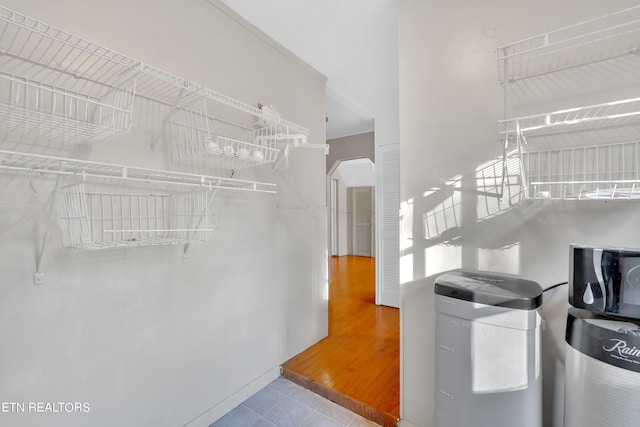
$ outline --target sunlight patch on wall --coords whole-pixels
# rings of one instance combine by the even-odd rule
[[[400,284],[409,282],[413,280],[413,254],[408,254],[400,257]]]
[[[401,252],[412,247],[413,245],[413,225],[414,203],[414,199],[410,198],[409,200],[402,202],[400,208],[400,250]]]
[[[520,242],[497,249],[490,249],[478,248],[478,268],[481,270],[511,274],[519,274],[521,270],[521,261],[520,253],[521,251]]]
[[[436,245],[425,249],[425,275],[426,277],[454,269],[461,268],[462,262],[462,249],[460,246]]]
[[[520,203],[523,199],[522,186],[522,171],[520,158],[515,151],[507,154],[506,163],[502,157],[480,165],[476,170],[476,187],[478,191],[477,206],[477,216],[478,220],[486,219],[512,208],[516,204]]]
[[[448,230],[459,228],[461,217],[461,194],[459,190],[461,186],[461,180],[462,176],[458,175],[445,182],[445,187],[441,189],[439,188],[433,188],[423,194],[428,203],[429,198],[441,197],[446,191],[451,193],[443,197],[443,199],[430,210],[423,213],[422,218],[425,239],[433,239],[440,236]]]
[[[426,239],[432,239],[441,235],[449,229],[458,228],[461,216],[460,207],[460,193],[456,192],[447,198],[433,209],[423,214],[423,223]]]

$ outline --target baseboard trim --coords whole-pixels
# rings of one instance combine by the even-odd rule
[[[207,427],[222,417],[260,390],[265,387],[280,376],[280,367],[278,366],[271,369],[250,383],[246,385],[225,399],[213,406],[184,425],[184,427]]]

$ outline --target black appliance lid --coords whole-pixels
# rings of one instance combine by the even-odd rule
[[[532,281],[509,276],[485,272],[476,272],[456,270],[440,275],[435,281],[435,293],[441,295],[457,299],[494,306],[498,306],[523,310],[530,310],[538,308],[542,303],[542,287],[537,283]]]
[[[608,364],[636,372],[640,372],[640,323],[636,320],[601,315],[588,311],[571,307],[568,312],[566,334],[566,342],[572,347],[584,354]]]

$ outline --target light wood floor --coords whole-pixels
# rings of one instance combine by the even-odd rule
[[[373,258],[346,256],[330,258],[331,278],[329,286],[329,336],[285,363],[283,367],[283,376],[379,424],[386,426],[396,426],[399,413],[399,309],[375,305],[375,262]]]

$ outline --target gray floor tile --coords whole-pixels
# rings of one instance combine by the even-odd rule
[[[330,418],[318,412],[314,412],[304,423],[301,427],[345,427],[345,424],[342,424],[337,421]]]
[[[303,388],[296,384],[282,377],[279,377],[270,384],[271,387],[281,392],[286,395],[288,395],[293,392],[300,390],[304,390]]]
[[[380,427],[378,424],[363,417],[359,415],[355,414],[355,416],[353,420],[348,426],[349,427]]]
[[[268,420],[264,418],[260,418],[260,420],[255,424],[250,427],[278,427],[277,425]]]
[[[210,426],[211,427],[251,427],[253,426],[262,419],[262,417],[248,408],[242,405],[240,405]]]
[[[288,397],[284,398],[263,416],[271,421],[279,427],[300,427],[305,420],[313,413],[313,410],[297,401]]]
[[[317,411],[337,421],[343,425],[347,426],[353,419],[355,414],[347,409],[330,401],[326,400],[317,408]]]
[[[327,400],[316,394],[300,387],[298,389],[289,394],[289,397],[294,399],[307,406],[314,410]]]
[[[209,427],[350,427],[379,427],[378,425],[336,404],[285,379],[280,377],[258,392]]]
[[[242,404],[260,415],[263,415],[270,410],[286,396],[279,391],[269,386],[267,386],[255,394]]]

